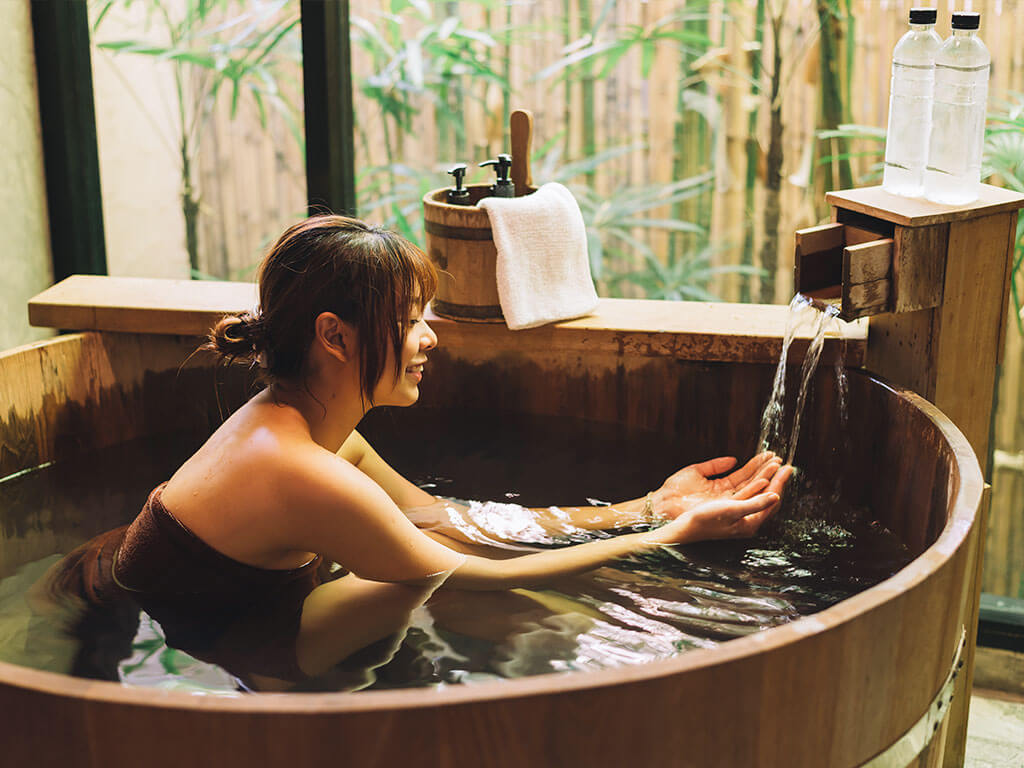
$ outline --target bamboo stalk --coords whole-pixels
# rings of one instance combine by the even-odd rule
[[[760,303],[773,303],[775,299],[775,279],[778,263],[778,230],[781,214],[780,197],[782,180],[783,138],[781,87],[782,71],[782,43],[781,38],[782,16],[775,16],[770,19],[772,30],[772,69],[770,73],[769,108],[769,142],[766,156],[765,185],[765,197],[762,218],[764,227],[760,261],[767,274],[761,279]]]
[[[816,7],[820,27],[819,38],[820,62],[820,106],[822,118],[821,128],[836,128],[845,121],[839,69],[839,52],[841,47],[842,31],[829,0],[816,0]],[[837,189],[847,189],[853,186],[852,176],[849,159],[845,156],[848,152],[846,139],[831,139],[832,154],[838,158],[828,167],[826,186],[826,191]]]

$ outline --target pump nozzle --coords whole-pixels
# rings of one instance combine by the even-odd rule
[[[509,172],[511,168],[512,162],[511,154],[499,154],[497,158],[480,163],[478,167],[495,166],[498,181],[507,181]]]
[[[512,163],[512,157],[508,154],[499,154],[496,159],[486,161],[479,164],[480,167],[490,166],[494,166],[497,177],[497,182],[491,187],[492,194],[496,197],[515,197],[515,187],[512,181],[508,178]]]
[[[449,204],[460,205],[470,205],[470,195],[469,190],[463,187],[463,182],[467,169],[466,164],[457,164],[446,172],[455,178],[455,186],[447,192],[446,200]]]

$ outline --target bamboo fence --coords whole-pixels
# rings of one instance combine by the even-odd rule
[[[590,183],[610,200],[623,187],[660,184],[711,169],[715,174],[711,191],[676,208],[650,211],[653,218],[681,217],[703,224],[719,247],[716,264],[760,263],[765,234],[765,156],[769,135],[767,91],[774,43],[768,23],[759,42],[755,33],[756,0],[711,4],[703,27],[712,44],[694,63],[669,44],[658,47],[648,79],[641,78],[641,53],[631,50],[605,78],[577,70],[571,80],[536,79],[537,72],[562,56],[567,44],[583,35],[591,12],[591,0],[538,0],[494,5],[438,3],[438,12],[458,13],[465,27],[492,32],[498,44],[488,54],[495,70],[506,71],[511,87],[510,107],[532,109],[535,119],[534,148],[558,147],[566,159],[578,159],[597,150],[643,142],[643,148],[600,165]],[[272,118],[265,132],[243,104],[243,114],[232,120],[223,106],[204,137],[201,164],[203,269],[213,275],[247,279],[268,241],[304,211],[303,161],[299,150],[280,121]],[[822,67],[818,8],[814,0],[776,0],[775,9],[781,11],[783,160],[774,302],[785,303],[792,294],[792,232],[829,216],[822,202],[828,168],[814,166],[815,159],[841,151],[837,141],[815,142],[815,132],[821,125],[820,88]],[[508,106],[499,87],[466,77],[441,106],[409,97],[419,110],[412,129],[393,132],[391,157],[380,139],[383,117],[380,106],[356,89],[355,111],[364,138],[357,142],[357,172],[395,162],[436,172],[457,161],[474,164],[507,149],[503,117]],[[1024,597],[1024,417],[1020,406],[1024,377],[1024,340],[1011,317],[995,422],[994,492],[984,580],[985,590]],[[909,3],[851,0],[853,48],[837,63],[847,87],[844,121],[885,128],[892,48],[905,30]],[[1024,90],[1024,0],[986,0],[972,4],[982,15],[981,35],[992,52],[990,106],[1010,92]],[[676,1],[614,2],[605,27],[650,26],[681,7]],[[722,274],[711,287],[723,300],[757,300],[758,279]],[[679,110],[679,80],[695,76],[704,81],[691,95],[704,112]],[[390,4],[384,0],[367,0],[352,9],[374,24]],[[852,158],[854,183],[874,183],[867,174],[876,158],[869,155]],[[456,103],[461,104],[464,141],[438,117]],[[369,55],[353,46],[353,70],[358,81],[372,74]],[[672,235],[648,231],[641,234],[663,259]],[[938,0],[940,35],[948,35],[949,13],[958,3]],[[849,145],[851,153],[881,151],[881,143],[858,140]],[[613,269],[624,270],[636,265],[612,264]]]

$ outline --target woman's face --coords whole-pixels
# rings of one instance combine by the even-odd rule
[[[432,350],[437,344],[437,336],[424,320],[422,308],[414,307],[411,316],[405,321],[405,335],[401,353],[401,365],[397,381],[393,379],[394,363],[393,353],[390,349],[384,372],[374,394],[374,405],[392,405],[405,406],[414,404],[418,400],[419,392],[418,385],[422,378],[428,351]]]

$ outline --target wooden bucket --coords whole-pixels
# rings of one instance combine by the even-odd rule
[[[453,205],[446,202],[447,188],[433,190],[424,196],[425,241],[427,254],[438,269],[439,279],[437,293],[432,302],[433,310],[439,315],[453,319],[477,322],[504,322],[496,285],[496,266],[497,254],[487,212],[477,207],[476,203],[490,194],[490,185],[472,185],[467,187],[472,205]],[[527,194],[536,190],[532,187],[527,187]]]

